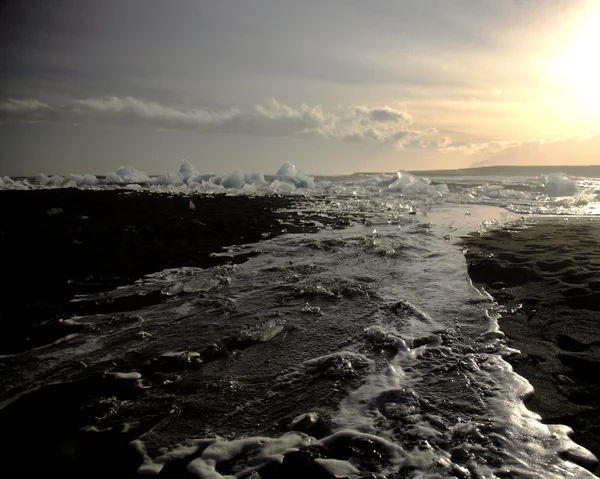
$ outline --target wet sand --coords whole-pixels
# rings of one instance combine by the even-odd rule
[[[522,353],[509,359],[516,372],[527,379],[535,389],[535,393],[526,406],[540,414],[544,422],[566,424],[574,430],[573,439],[600,457],[600,220],[587,218],[550,218],[527,222],[527,228],[502,229],[481,236],[475,235],[466,238],[468,271],[473,283],[487,290],[507,311],[500,320],[501,330],[506,334],[510,346]]]

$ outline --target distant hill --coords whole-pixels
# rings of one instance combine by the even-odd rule
[[[562,172],[570,176],[585,177],[600,177],[600,165],[591,165],[587,166],[577,165],[573,165],[525,166],[496,166],[441,170],[412,170],[408,172],[417,176],[517,176],[537,176],[552,173]]]

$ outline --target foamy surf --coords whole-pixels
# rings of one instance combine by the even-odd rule
[[[186,471],[202,478],[245,477],[290,477],[290,470],[309,470],[326,477],[387,477],[594,477],[583,468],[595,459],[569,439],[566,427],[545,425],[522,405],[532,387],[513,372],[503,357],[512,354],[497,326],[494,301],[473,288],[466,274],[463,255],[457,240],[466,233],[519,220],[499,208],[468,206],[434,205],[400,198],[348,198],[306,201],[299,213],[309,218],[317,212],[341,222],[314,234],[286,235],[250,245],[229,248],[229,256],[250,249],[256,252],[246,263],[206,269],[180,268],[158,272],[112,292],[80,296],[75,301],[116,305],[121,298],[161,294],[168,301],[136,309],[76,318],[83,329],[75,338],[14,356],[4,366],[10,378],[6,396],[42,388],[55,383],[90,381],[101,397],[87,402],[89,434],[121,434],[128,438],[143,460],[138,473],[157,474],[166,469]],[[142,426],[152,417],[152,427]]]

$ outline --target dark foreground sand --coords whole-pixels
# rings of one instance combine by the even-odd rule
[[[526,229],[504,229],[482,236],[473,236],[466,239],[468,270],[473,282],[487,290],[507,310],[500,322],[501,329],[507,336],[511,346],[522,352],[510,360],[516,372],[529,380],[536,390],[527,407],[541,415],[545,422],[566,424],[574,430],[573,439],[600,457],[600,221],[596,219],[570,218],[535,219]]]
[[[225,263],[241,263],[255,254],[250,246],[247,254],[237,254],[233,257],[216,257],[212,255],[231,245],[252,243],[287,232],[313,232],[337,219],[321,216],[298,215],[297,207],[304,199],[278,196],[260,197],[194,196],[195,210],[190,210],[188,197],[121,191],[83,191],[75,189],[30,191],[0,191],[0,250],[3,254],[2,267],[3,287],[0,305],[0,355],[19,353],[51,342],[74,332],[79,327],[61,325],[58,319],[70,316],[133,310],[165,301],[166,296],[159,293],[94,304],[69,302],[74,295],[111,290],[120,285],[130,284],[145,274],[182,266],[205,268]],[[83,406],[93,399],[114,396],[131,400],[136,394],[127,386],[92,375],[79,381],[48,385],[0,409],[0,448],[8,468],[22,477],[40,477],[57,474],[61,477],[136,477],[142,458],[127,444],[135,437],[161,420],[160,414],[149,415],[132,435],[110,432],[99,434],[81,432],[80,428],[89,422],[88,412]],[[324,471],[300,453],[290,455],[282,465],[262,477],[324,477]],[[185,467],[176,463],[162,472],[160,477],[186,477]],[[61,209],[55,214],[48,214],[53,209]]]
[[[74,189],[28,191],[0,191],[0,250],[3,254],[2,277],[3,289],[0,304],[0,355],[15,353],[45,344],[73,332],[62,326],[58,327],[52,320],[88,313],[69,301],[76,295],[111,290],[120,285],[130,284],[144,275],[170,268],[185,266],[205,268],[228,262],[242,262],[253,254],[252,250],[235,258],[211,257],[211,253],[222,252],[224,247],[236,244],[247,244],[288,231],[309,231],[317,229],[308,218],[300,220],[294,212],[280,213],[299,201],[288,197],[228,197],[224,195],[193,197],[197,208],[191,211],[188,197],[120,191],[85,191]],[[120,311],[135,309],[165,299],[159,294],[140,298],[136,304],[114,305]],[[106,304],[93,312],[109,312]],[[60,213],[48,214],[53,208],[60,209]]]

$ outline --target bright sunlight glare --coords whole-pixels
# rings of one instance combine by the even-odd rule
[[[580,120],[593,119],[598,117],[600,109],[600,63],[597,59],[600,45],[600,3],[583,20],[571,41],[567,41],[566,46],[549,65],[546,74],[546,84],[551,88],[549,101],[569,115],[577,116]]]

